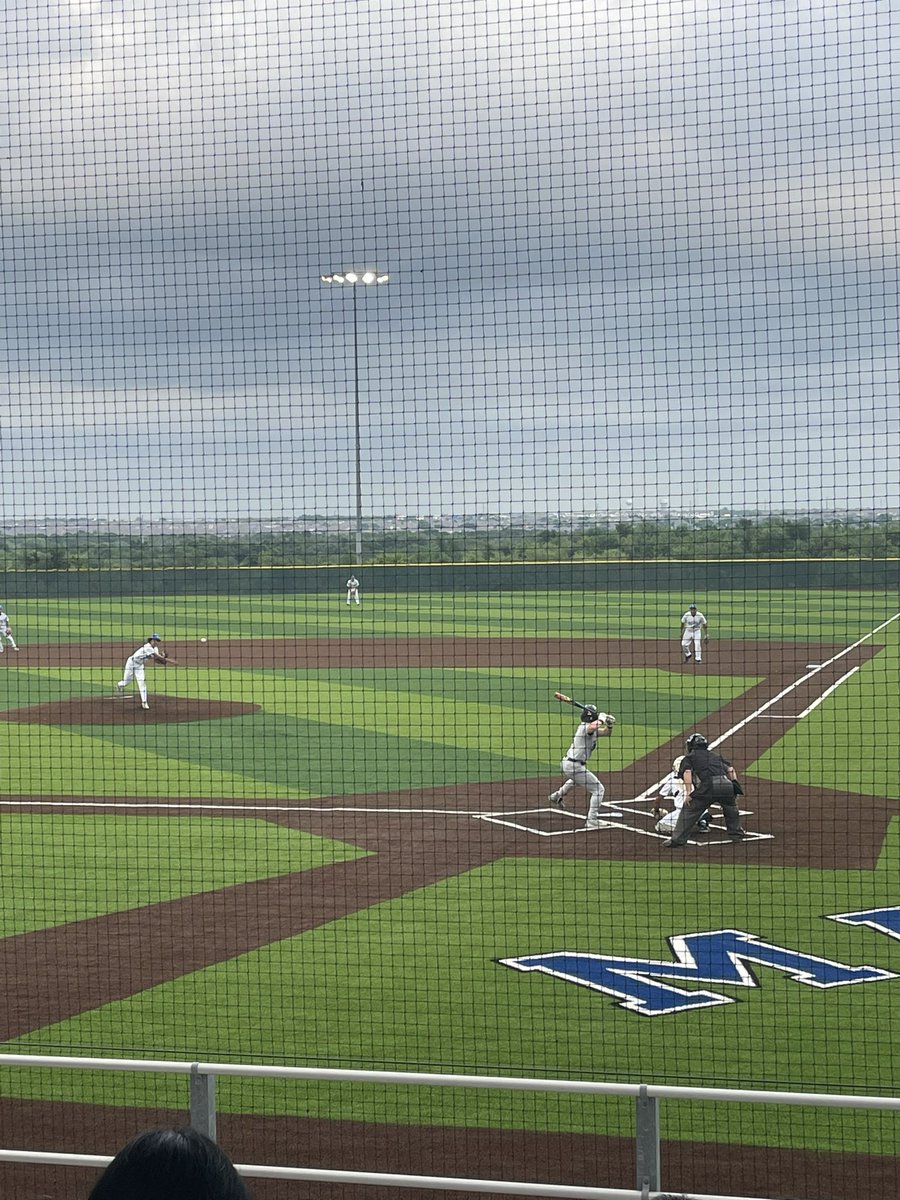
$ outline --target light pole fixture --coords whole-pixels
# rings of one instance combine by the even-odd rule
[[[355,525],[355,550],[356,566],[361,565],[362,555],[362,525],[363,521],[361,463],[359,374],[357,297],[358,287],[373,286],[389,282],[389,275],[375,270],[349,270],[327,274],[323,274],[320,278],[322,283],[349,286],[352,294],[353,363],[354,397],[355,475],[356,506]]]

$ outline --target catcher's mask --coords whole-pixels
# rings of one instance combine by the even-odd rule
[[[595,705],[589,704],[582,709],[581,718],[583,722],[593,722],[599,717],[599,710]]]
[[[686,747],[689,753],[696,748],[706,748],[708,745],[708,739],[701,733],[694,733],[687,738],[686,743]]]

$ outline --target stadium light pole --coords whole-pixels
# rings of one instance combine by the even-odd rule
[[[389,275],[375,270],[356,271],[350,270],[320,276],[322,284],[350,286],[352,299],[353,363],[353,406],[354,420],[356,509],[355,518],[355,565],[360,566],[362,561],[362,537],[363,509],[362,500],[360,411],[358,333],[357,296],[358,288],[386,284],[389,280]]]

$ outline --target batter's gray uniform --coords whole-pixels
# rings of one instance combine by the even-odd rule
[[[145,678],[145,666],[148,660],[156,659],[164,662],[164,657],[158,650],[160,639],[154,636],[139,648],[126,660],[123,678],[116,686],[120,694],[133,679],[137,682],[143,709],[149,709],[148,694]]]
[[[548,799],[562,808],[565,797],[578,785],[586,789],[590,795],[590,803],[585,827],[589,829],[600,828],[602,818],[625,816],[621,812],[601,808],[605,789],[599,778],[588,769],[586,764],[594,750],[600,736],[608,736],[610,731],[603,721],[594,721],[589,723],[581,722],[577,728],[572,743],[560,764],[560,769],[567,780]]]
[[[3,606],[0,606],[0,653],[5,653],[5,647],[4,642],[8,642],[11,649],[18,652],[19,648],[14,639],[11,630],[10,619]]]
[[[702,661],[702,636],[709,623],[704,615],[698,611],[696,606],[692,605],[684,614],[681,619],[681,644],[685,661],[690,660],[693,646],[693,655],[696,662]]]

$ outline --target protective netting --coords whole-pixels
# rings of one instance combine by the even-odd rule
[[[0,1051],[19,1053],[500,1075],[810,1093],[896,1095],[891,1016],[896,1004],[900,642],[900,410],[897,403],[896,13],[877,3],[502,3],[498,1],[21,2],[4,12],[0,186],[3,317],[0,552]],[[630,1099],[220,1078],[216,1099],[223,1144],[242,1161],[633,1187],[635,1111]],[[663,1182],[688,1191],[741,1195],[881,1195],[899,1144],[894,1113],[705,1102],[663,1107]],[[184,1077],[62,1069],[0,1066],[5,1147],[110,1152],[140,1127],[187,1120]],[[3,1178],[18,1195],[64,1196],[86,1178],[33,1167]],[[698,731],[712,757],[674,764]],[[260,1181],[258,1199],[296,1193]]]

